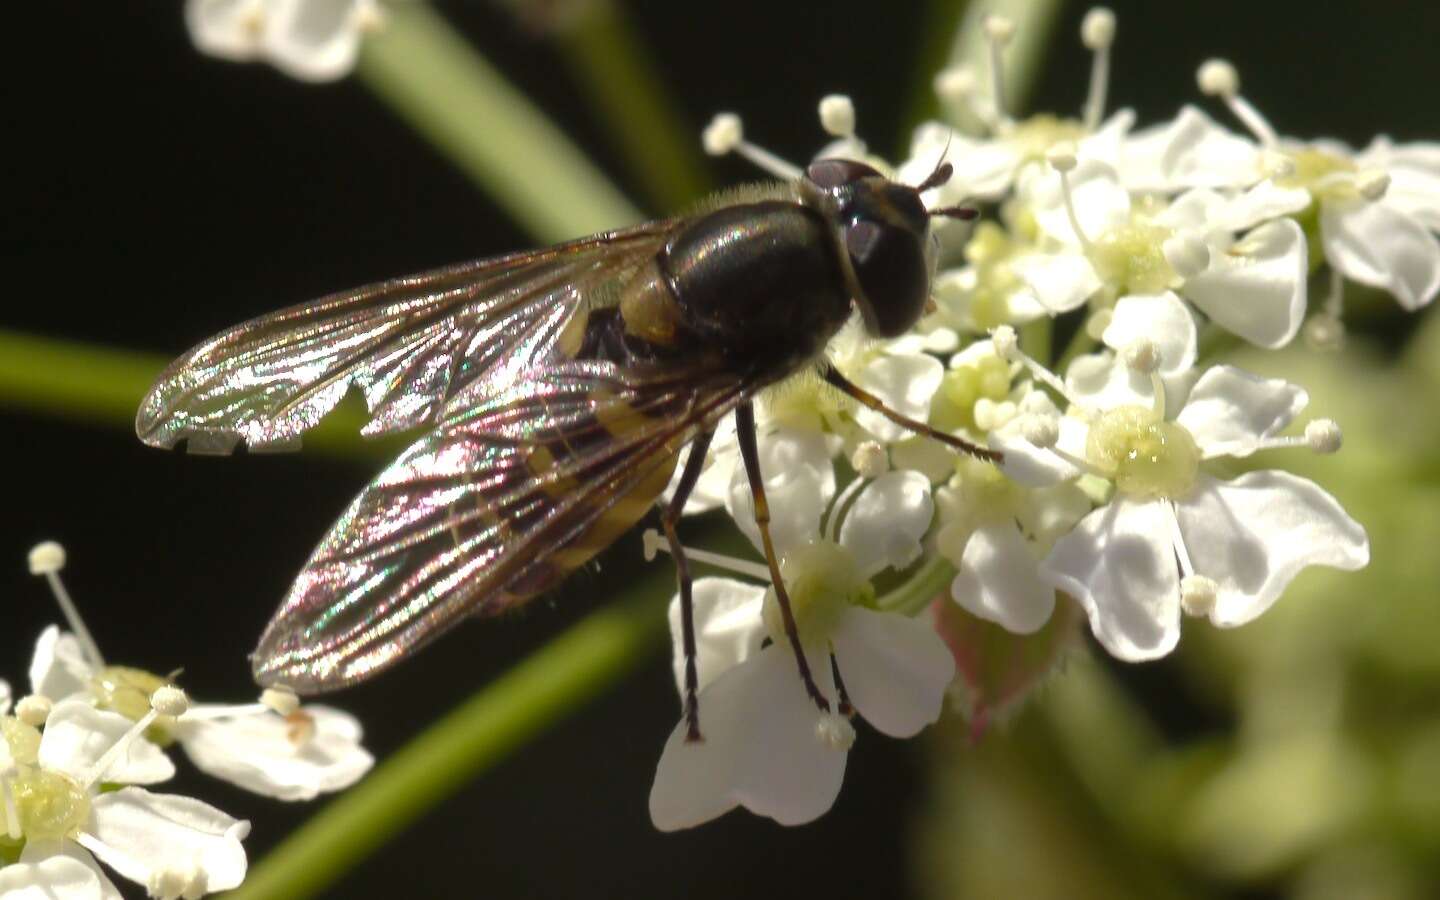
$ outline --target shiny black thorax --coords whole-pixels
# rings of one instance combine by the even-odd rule
[[[767,363],[788,371],[816,355],[850,316],[851,300],[830,227],[817,212],[793,202],[767,201],[722,208],[696,219],[675,236],[659,256],[659,265],[677,302],[686,343],[722,348],[733,359]]]

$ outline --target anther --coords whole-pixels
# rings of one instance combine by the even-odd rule
[[[816,739],[830,749],[843,752],[849,750],[854,742],[856,734],[853,726],[849,720],[844,716],[834,712],[821,713],[817,720],[815,729]]]
[[[1204,575],[1192,574],[1182,578],[1180,587],[1182,608],[1185,613],[1194,617],[1208,616],[1215,608],[1218,597],[1218,584],[1212,579]]]
[[[1046,157],[1048,162],[1057,172],[1067,173],[1073,170],[1077,164],[1077,148],[1073,142],[1064,141],[1054,144],[1047,152]]]
[[[1296,170],[1296,164],[1292,157],[1282,152],[1273,150],[1265,150],[1262,154],[1260,168],[1265,177],[1271,179],[1282,179],[1292,176]]]
[[[29,570],[32,575],[41,576],[57,573],[64,568],[66,561],[66,554],[62,545],[54,541],[46,541],[34,546],[30,551],[28,557]]]
[[[281,685],[268,688],[262,691],[259,702],[267,708],[282,716],[289,716],[298,710],[300,706],[300,699],[293,690],[285,686]]]
[[[995,328],[991,333],[991,339],[996,355],[1007,361],[1016,359],[1018,352],[1018,336],[1014,328],[1008,325],[1002,325]]]
[[[183,690],[173,685],[162,685],[153,692],[150,699],[152,710],[161,715],[176,717],[183,715],[188,708],[189,703],[188,698]]]
[[[1319,454],[1333,454],[1341,448],[1343,441],[1343,435],[1339,425],[1333,419],[1314,419],[1306,424],[1304,433],[1305,439],[1310,448]]]
[[[767,566],[725,555],[683,546],[683,552],[688,559],[731,571],[767,582],[770,582],[770,571]],[[653,560],[655,553],[671,551],[667,541],[656,529],[647,529],[642,536],[647,553],[646,560]]]
[[[31,573],[45,577],[55,599],[90,664],[96,669],[103,668],[105,664],[97,645],[64,586],[59,574],[66,562],[66,552],[58,542],[46,541],[37,545],[30,551],[28,560]]]
[[[1340,349],[1344,344],[1346,329],[1340,318],[1328,312],[1323,311],[1310,317],[1306,322],[1304,328],[1304,336],[1307,344],[1318,350],[1333,352]]]
[[[856,118],[855,110],[851,98],[841,94],[832,94],[821,98],[818,110],[822,126],[828,134],[841,138],[853,137],[855,132]]]
[[[1355,177],[1355,187],[1359,194],[1365,199],[1372,202],[1377,201],[1385,195],[1390,185],[1391,181],[1389,174],[1383,171],[1371,169],[1359,172]]]
[[[1055,390],[1057,394],[1068,399],[1065,384],[1052,372],[1019,349],[1017,332],[1011,325],[1000,325],[991,332],[991,340],[996,354],[1006,361],[1019,362],[1027,368],[1035,380]]]
[[[885,473],[888,469],[888,458],[884,447],[875,441],[863,441],[856,448],[851,457],[851,465],[861,477],[871,479],[877,478]]]
[[[1167,262],[1181,279],[1188,280],[1204,272],[1209,266],[1211,260],[1209,248],[1203,241],[1191,235],[1173,235],[1162,243],[1162,252]]]
[[[40,694],[31,694],[20,699],[15,706],[15,716],[22,722],[33,727],[39,728],[44,725],[53,707],[53,703],[50,698]]]
[[[1094,131],[1098,126],[1103,115],[1108,89],[1109,49],[1115,39],[1116,20],[1113,12],[1107,8],[1097,7],[1090,10],[1082,20],[1081,35],[1083,44],[1094,53],[1083,119],[1087,131]]]
[[[1158,370],[1162,362],[1159,347],[1152,339],[1140,338],[1125,347],[1121,352],[1121,358],[1129,369],[1141,375],[1150,375]]]
[[[1054,447],[1059,437],[1059,422],[1057,417],[1050,415],[1026,415],[1022,421],[1021,426],[1021,433],[1025,440],[1040,449],[1048,449]]]
[[[978,87],[977,80],[972,70],[966,66],[954,66],[941,71],[934,77],[933,88],[938,98],[944,102],[960,105],[968,105],[976,92]]]
[[[1057,171],[1060,181],[1062,197],[1068,220],[1083,252],[1088,256],[1093,256],[1093,246],[1081,227],[1076,210],[1068,173],[1075,169],[1078,163],[1076,155],[1077,151],[1075,144],[1066,140],[1053,145],[1046,154],[1048,163]]]

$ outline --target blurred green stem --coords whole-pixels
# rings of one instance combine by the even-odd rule
[[[425,3],[402,3],[387,7],[387,26],[365,43],[357,76],[399,116],[444,153],[538,241],[551,243],[632,223],[643,217],[563,133]]]
[[[647,49],[635,33],[624,10],[612,0],[597,0],[586,4],[576,15],[576,21],[558,24],[556,38],[562,60],[571,68],[572,80],[590,101],[596,121],[608,131],[636,183],[644,190],[655,210],[667,214],[682,210],[711,188],[698,152],[699,130],[685,122],[671,99]]]
[[[1004,51],[1003,70],[1005,90],[1004,111],[1015,119],[1025,109],[1039,75],[1046,50],[1063,7],[1063,0],[990,0],[982,4],[968,4],[959,26],[953,33],[948,65],[969,67],[976,75],[982,91],[989,91],[991,82],[988,44],[985,39],[982,25],[985,15],[999,15],[1010,19],[1015,26],[1014,37]],[[984,132],[982,124],[973,120],[957,123],[973,132]]]
[[[308,897],[322,890],[444,798],[641,665],[660,644],[665,628],[664,600],[673,591],[674,577],[667,567],[657,567],[631,585],[627,598],[593,613],[478,692],[377,767],[365,780],[334,800],[251,869],[242,887],[227,896],[240,900]]]

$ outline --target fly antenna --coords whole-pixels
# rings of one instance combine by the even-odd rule
[[[914,187],[915,192],[919,193],[946,184],[953,174],[953,166],[946,161],[954,134],[953,129],[947,138],[947,142],[934,170],[919,184]]]
[[[958,205],[928,210],[929,215],[966,221],[976,220],[979,216],[979,210],[973,207]]]

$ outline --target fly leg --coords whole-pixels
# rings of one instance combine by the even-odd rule
[[[864,405],[914,433],[931,438],[979,459],[995,463],[1002,462],[1002,454],[933,428],[927,424],[910,418],[890,408],[879,398],[852,383],[832,366],[827,366],[822,374],[824,380]]]
[[[800,675],[807,693],[822,712],[830,712],[830,704],[817,687],[803,649],[788,595],[781,575],[778,558],[775,552],[769,528],[770,516],[759,464],[753,406],[748,400],[738,406],[735,413],[739,448],[751,489],[755,517],[782,617],[785,632],[796,658]]]
[[[692,592],[692,579],[684,549],[679,540],[676,528],[686,503],[700,476],[714,431],[704,431],[691,442],[688,458],[675,492],[662,514],[662,524],[677,571],[680,598],[685,669],[684,717],[687,724],[686,740],[693,743],[702,740],[699,724],[697,655]]]

